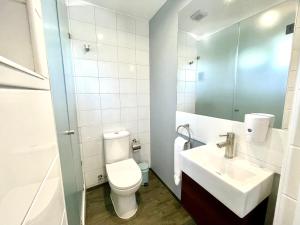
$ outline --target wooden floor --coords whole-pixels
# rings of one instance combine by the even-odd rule
[[[108,183],[103,185],[95,189],[87,191],[87,194],[86,225],[119,225],[123,224],[130,225],[194,225],[196,224],[188,214],[182,207],[178,201],[160,181],[154,174],[150,172],[150,179],[149,186],[142,186],[137,193],[137,199],[139,207],[138,211],[134,217],[128,220],[123,220],[117,217],[115,213],[109,196],[110,190]]]

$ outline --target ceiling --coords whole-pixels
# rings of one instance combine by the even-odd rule
[[[193,34],[199,38],[206,36],[231,25],[256,14],[273,6],[286,1],[284,0],[192,0],[190,4],[189,4],[179,12],[179,29]],[[203,13],[208,15],[199,21],[195,21],[191,20],[190,16],[198,10],[199,10]],[[286,0],[288,1],[295,2],[295,0]]]
[[[129,15],[137,17],[146,18],[144,19],[150,20],[156,13],[167,0],[84,0],[91,3],[97,5],[115,10],[123,13]]]

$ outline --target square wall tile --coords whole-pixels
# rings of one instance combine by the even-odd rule
[[[84,171],[87,172],[95,170],[98,170],[102,168],[104,163],[103,160],[103,156],[99,154],[91,156],[90,157],[84,158],[84,164],[83,162]]]
[[[136,63],[140,65],[149,65],[149,52],[145,51],[136,50]]]
[[[85,179],[87,188],[95,186],[99,184],[101,184],[107,182],[107,180],[105,179],[100,179],[100,176],[106,176],[106,172],[105,167],[98,169],[83,173],[85,174]]]
[[[149,35],[149,25],[148,21],[144,20],[136,20],[136,34],[139,35],[145,36],[148,37]]]
[[[130,48],[134,49],[135,47],[135,35],[131,33],[120,31],[118,31],[117,36],[118,42],[118,46],[123,47]]]
[[[293,200],[289,198],[284,195],[281,196],[281,197],[278,219],[276,224],[285,225],[293,224],[294,214],[295,216],[296,201]]]
[[[120,108],[120,95],[118,94],[103,94],[99,95],[101,96],[101,108],[104,109],[109,109]]]
[[[98,61],[98,67],[99,73],[99,77],[116,78],[118,77],[117,64],[117,63],[112,62]]]
[[[150,104],[150,98],[149,94],[140,94],[136,97],[138,98],[137,103],[138,101],[138,106],[149,106]]]
[[[118,79],[106,78],[101,78],[99,79],[100,85],[100,93],[119,93],[119,81]]]
[[[117,35],[116,30],[103,27],[96,26],[96,32],[98,44],[99,43],[112,45],[116,45],[117,43]]]
[[[292,90],[288,90],[286,93],[285,102],[285,108],[289,110],[291,110],[293,106],[293,101],[294,93],[296,93]]]
[[[73,39],[85,41],[92,42],[96,42],[96,38],[95,27],[94,25],[73,20],[70,20],[70,28],[71,38]]]
[[[117,30],[123,31],[131,33],[135,33],[135,20],[132,18],[128,16],[118,14],[117,17]]]
[[[79,128],[79,132],[82,144],[84,142],[102,138],[102,134],[101,127],[96,125],[89,125],[91,126],[86,126]]]
[[[298,90],[296,94],[296,98],[295,105],[293,108],[293,110],[291,118],[293,122],[293,123],[289,124],[291,125],[290,129],[292,134],[291,135],[291,140],[292,144],[298,147],[300,147],[300,90]]]
[[[103,126],[103,133],[109,132],[113,132],[122,130],[124,129],[120,122],[116,122],[118,123],[104,123]]]
[[[97,61],[93,60],[75,59],[73,61],[74,68],[74,72],[75,76],[85,76],[98,77],[98,70]]]
[[[135,79],[136,77],[136,71],[137,69],[135,64],[122,63],[118,63],[118,69],[119,77],[122,78],[130,78]]]
[[[124,130],[128,130],[130,132],[131,136],[131,137],[135,137],[138,131],[138,125],[136,120],[131,120],[133,121],[123,121],[121,124]]]
[[[294,199],[297,199],[300,185],[300,148],[292,148],[289,154],[287,163],[287,167],[285,171],[285,177],[283,189],[283,193],[284,193]]]
[[[139,133],[150,132],[150,120],[139,120],[138,123],[138,131]]]
[[[149,38],[144,36],[136,35],[136,49],[140,50],[149,51]]]
[[[98,44],[98,59],[101,61],[105,61],[116,62],[117,58],[117,47],[109,45],[103,44]]]
[[[87,158],[92,156],[99,155],[103,156],[103,144],[102,140],[91,140],[93,141],[83,142],[82,145],[83,158]]]
[[[72,45],[72,54],[74,58],[86,59],[93,60],[97,60],[97,47],[96,43],[92,43],[87,41],[73,40],[71,41]],[[86,52],[84,47],[86,43],[87,44],[90,46],[90,51]]]
[[[118,80],[120,81],[120,93],[122,94],[124,93],[129,94],[136,93],[137,89],[137,83],[135,79],[122,79]]]
[[[149,93],[149,91],[150,85],[149,80],[138,80],[137,83],[137,93]]]
[[[99,26],[105,27],[113,29],[116,29],[116,14],[111,11],[106,9],[100,8],[97,7],[95,10],[95,17],[96,25]]]
[[[121,96],[120,94],[121,106],[122,107],[136,107],[137,105],[137,95],[135,94],[122,94]]]
[[[99,82],[98,78],[86,77],[75,77],[75,85],[76,93],[85,93],[89,94],[94,93],[99,93]]]
[[[100,109],[100,95],[98,94],[76,94],[77,104],[77,110],[93,110]]]
[[[93,6],[69,6],[68,9],[70,19],[76,20],[82,22],[94,24],[95,23],[95,19],[94,14],[95,14]]]
[[[150,118],[150,108],[148,107],[138,107],[138,119],[141,120],[149,120]]]
[[[119,123],[120,121],[120,109],[109,109],[105,110],[102,110],[102,123]]]
[[[82,111],[78,111],[78,118],[77,116],[78,123],[78,127],[80,127],[84,126],[100,124],[101,122],[101,111],[99,110],[86,110]]]
[[[289,72],[288,81],[288,88],[294,90],[296,85],[297,71],[291,71]]]
[[[121,121],[132,121],[136,120],[136,122],[138,117],[137,114],[137,109],[136,107],[132,107],[130,108],[122,108],[121,111]]]
[[[135,51],[132,49],[120,47],[118,49],[118,61],[122,63],[136,64],[135,63]]]
[[[140,79],[149,79],[150,77],[150,70],[149,66],[138,65],[136,66],[137,74],[137,78]]]

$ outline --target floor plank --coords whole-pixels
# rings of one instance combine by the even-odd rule
[[[194,225],[196,224],[174,196],[170,192],[153,173],[150,172],[149,177],[149,185],[145,187],[143,185],[137,193],[137,199],[139,206],[138,211],[134,217],[128,220],[123,220],[117,217],[114,211],[113,206],[109,197],[110,189],[108,184],[104,184],[97,188],[87,192],[86,224],[89,225],[158,225]]]

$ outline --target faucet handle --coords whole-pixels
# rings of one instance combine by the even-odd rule
[[[221,135],[218,136],[220,137],[228,137],[229,136],[228,132],[227,134]]]

